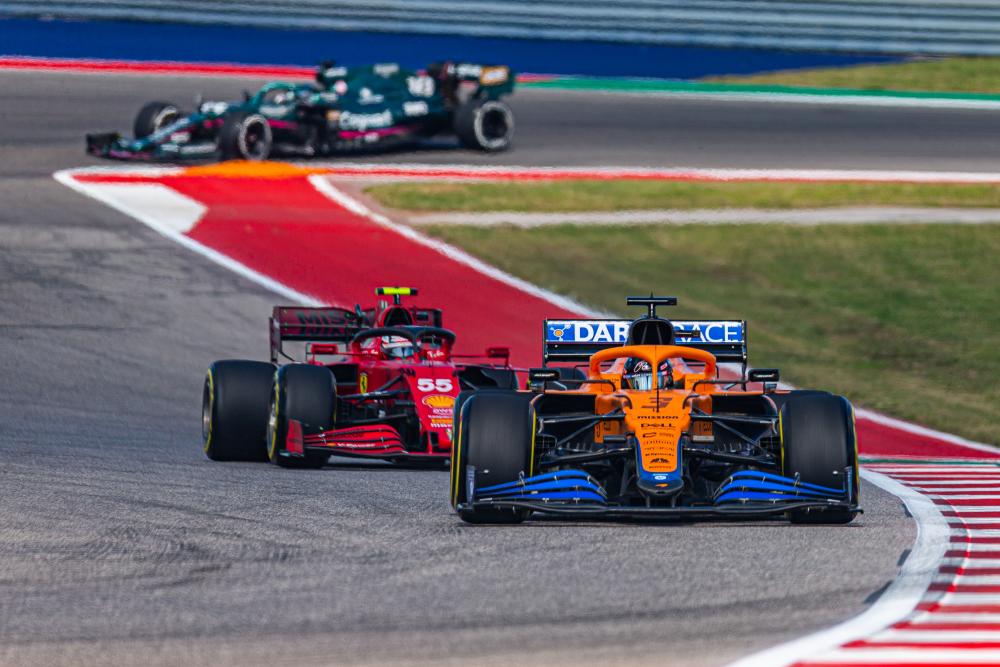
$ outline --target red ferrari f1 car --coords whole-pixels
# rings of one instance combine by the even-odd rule
[[[442,327],[442,310],[401,304],[401,297],[417,295],[416,288],[385,287],[375,290],[381,298],[375,308],[364,309],[285,307],[275,306],[271,319],[271,361],[218,360],[209,367],[204,385],[202,419],[204,450],[209,459],[220,461],[269,461],[285,467],[322,467],[331,455],[363,457],[410,462],[445,462],[451,457],[453,410],[459,392],[486,388],[517,389],[517,376],[509,364],[509,348],[493,347],[478,355],[459,355],[452,352],[456,334]],[[286,343],[297,343],[305,361],[298,362],[286,348]]]

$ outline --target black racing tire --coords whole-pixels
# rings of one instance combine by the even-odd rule
[[[488,152],[498,152],[506,150],[510,147],[514,134],[514,117],[511,109],[504,101],[480,98],[473,98],[462,105],[456,110],[454,118],[454,130],[461,144],[466,148]]]
[[[788,477],[798,477],[799,481],[835,488],[845,488],[845,469],[851,468],[852,504],[858,504],[859,480],[857,446],[853,408],[846,398],[831,394],[817,393],[795,397],[785,402],[779,414],[783,474]],[[797,510],[787,513],[791,522],[799,524],[847,524],[857,515],[855,511],[841,509]]]
[[[290,364],[277,369],[271,389],[267,430],[267,459],[281,467],[318,468],[326,464],[330,454],[311,452],[306,452],[304,456],[293,456],[284,449],[290,419],[301,422],[304,434],[316,433],[333,428],[336,418],[337,393],[335,380],[331,371],[325,367],[306,364]]]
[[[218,139],[218,145],[222,159],[236,159],[256,161],[265,160],[270,156],[273,146],[273,134],[266,118],[262,115],[257,113],[241,111],[237,111],[226,114]]]
[[[773,392],[766,395],[773,400],[779,412],[783,405],[789,401],[797,399],[806,396],[816,396],[814,395],[831,396],[830,392],[819,390],[793,390],[786,392]]]
[[[511,524],[523,522],[531,513],[526,510],[504,510],[498,509],[458,510],[457,505],[468,501],[467,479],[471,469],[475,487],[479,488],[517,480],[522,473],[526,477],[532,474],[532,434],[534,419],[530,407],[532,394],[512,391],[486,390],[461,395],[456,403],[457,441],[453,448],[451,468],[451,502],[464,522],[476,524]]]
[[[276,366],[265,362],[242,360],[215,361],[209,368],[204,382],[202,413],[203,446],[206,457],[216,461],[267,461],[265,436],[267,429],[270,392]]]
[[[154,101],[146,104],[142,107],[136,116],[133,127],[133,136],[138,139],[148,136],[169,124],[179,119],[181,115],[179,108],[173,103],[161,101]]]

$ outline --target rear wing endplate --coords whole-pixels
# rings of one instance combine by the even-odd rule
[[[625,344],[632,320],[590,319],[544,320],[543,362],[585,362],[597,351]],[[747,364],[747,333],[745,320],[671,320],[674,328],[676,344],[710,352],[721,362]]]

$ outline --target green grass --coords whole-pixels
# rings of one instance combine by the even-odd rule
[[[955,57],[951,58],[917,60],[900,63],[783,71],[759,75],[712,77],[705,81],[759,85],[777,85],[878,90],[1000,93],[1000,57]]]
[[[841,392],[860,405],[982,441],[1000,445],[1000,261],[1000,226],[885,225],[795,227],[791,226],[583,227],[567,226],[533,228],[436,226],[427,230],[520,277],[599,308],[625,314],[624,295],[649,291],[679,296],[681,305],[671,314],[678,317],[747,318],[753,365],[781,367],[785,379],[797,385]]]
[[[757,208],[782,209],[848,206],[1000,207],[1000,188],[995,185],[875,183],[680,182],[624,180],[563,180],[538,182],[400,183],[370,187],[365,192],[389,207],[413,211],[451,211],[474,212],[497,211],[540,212],[613,211],[627,209],[690,209]]]

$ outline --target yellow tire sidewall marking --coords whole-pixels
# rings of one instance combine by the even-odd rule
[[[272,461],[276,459],[277,453],[277,444],[278,436],[280,385],[275,380],[274,399],[274,408],[272,412],[269,416],[269,420],[273,420],[273,426],[271,429],[271,437],[268,446],[268,458]]]
[[[206,380],[208,384],[209,394],[209,413],[208,428],[203,448],[204,453],[208,453],[211,447],[211,443],[213,430],[215,397],[214,394],[214,381],[212,371],[210,368],[207,373]]]

